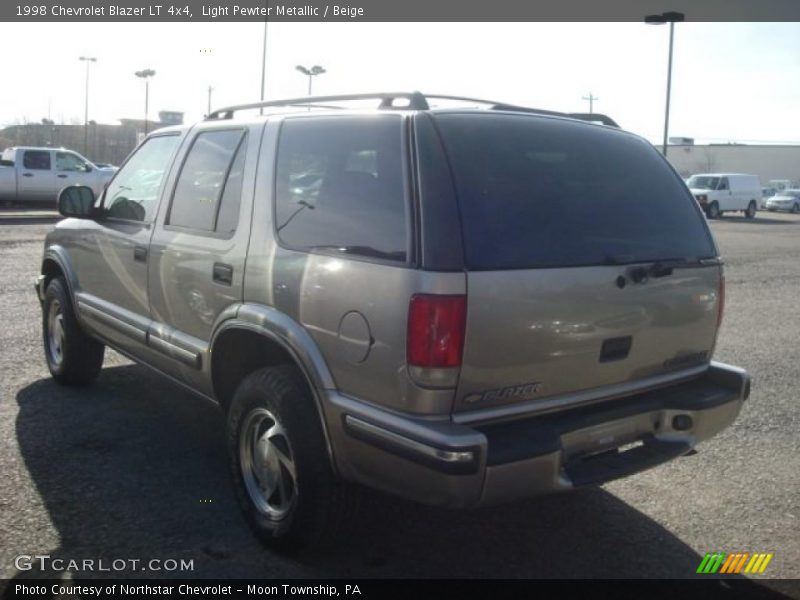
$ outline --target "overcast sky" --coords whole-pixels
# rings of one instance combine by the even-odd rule
[[[594,109],[614,117],[623,127],[659,142],[663,126],[669,28],[638,23],[394,24],[372,23],[270,23],[268,31],[267,98],[305,96],[308,80],[295,70],[295,65],[323,65],[329,71],[314,80],[314,94],[409,90],[481,97],[554,110],[588,111],[588,103],[581,98],[591,93],[598,97]],[[184,111],[187,123],[201,118],[206,111],[208,85],[213,86],[212,107],[259,99],[263,23],[132,23],[52,24],[0,23],[4,52],[0,93],[0,124],[50,117],[58,122],[83,122],[85,65],[77,59],[84,54],[99,59],[91,68],[89,119],[115,124],[119,118],[143,118],[144,84],[133,71],[152,67],[157,73],[150,85],[150,116],[162,109]],[[675,30],[670,136],[695,137],[698,141],[800,143],[800,23],[678,23]]]

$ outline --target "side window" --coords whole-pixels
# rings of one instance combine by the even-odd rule
[[[158,205],[158,196],[165,173],[169,166],[180,139],[178,135],[163,135],[148,139],[141,145],[116,174],[106,189],[104,206],[109,217],[148,222],[152,220]]]
[[[728,178],[722,178],[720,181],[719,185],[718,190],[729,190],[729,187]]]
[[[51,166],[51,161],[50,152],[46,151],[37,151],[29,150],[24,152],[23,161],[23,166],[25,169],[36,170],[50,170]]]
[[[85,162],[77,156],[75,154],[63,152],[56,152],[56,169],[59,171],[83,172],[87,171],[87,166]]]
[[[202,132],[196,136],[184,162],[176,184],[167,224],[176,226],[205,231],[219,230],[227,234],[235,229],[235,222],[238,218],[238,205],[240,201],[244,158],[243,130],[219,130]],[[221,221],[218,228],[218,215]]]
[[[282,126],[279,143],[276,182],[275,226],[280,240],[290,247],[302,250],[324,249],[345,254],[400,261],[406,261],[408,241],[408,220],[404,191],[401,118],[388,116],[380,118],[360,118],[342,117],[287,119]]]

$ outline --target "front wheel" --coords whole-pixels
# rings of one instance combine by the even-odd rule
[[[755,217],[757,209],[755,201],[751,201],[748,206],[744,213],[745,218],[752,219]]]
[[[342,528],[354,506],[354,489],[338,479],[331,468],[320,418],[301,372],[292,365],[281,365],[257,370],[242,381],[232,400],[227,419],[226,434],[230,466],[237,498],[246,520],[258,538],[271,548],[283,551],[294,551],[332,541]]]
[[[96,379],[102,367],[104,352],[104,345],[89,336],[81,329],[74,312],[65,281],[59,276],[48,282],[42,307],[43,311],[42,331],[45,354],[50,373],[57,382],[66,385],[88,385]]]

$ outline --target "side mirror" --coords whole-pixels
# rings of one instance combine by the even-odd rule
[[[74,185],[63,188],[58,195],[58,210],[60,214],[66,217],[87,218],[92,218],[94,214],[94,209],[95,197],[92,188],[86,186]]]

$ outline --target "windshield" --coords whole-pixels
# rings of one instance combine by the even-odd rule
[[[781,191],[776,194],[778,196],[790,197],[795,198],[800,198],[800,189],[788,189]]]
[[[691,259],[712,257],[717,253],[701,215],[682,182],[649,143],[613,129],[560,120],[517,115],[479,114],[440,114],[435,117],[452,165],[462,216],[467,267],[476,270],[620,264],[668,259]]]
[[[717,189],[720,179],[719,177],[706,176],[702,175],[695,175],[690,177],[688,183],[688,187],[695,189],[700,189],[713,190]]]

